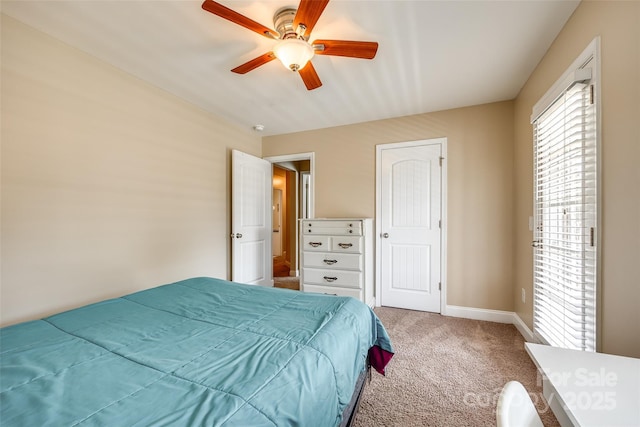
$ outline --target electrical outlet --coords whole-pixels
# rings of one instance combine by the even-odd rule
[[[521,291],[521,295],[522,303],[525,303],[526,301],[526,292],[524,288],[522,288]]]

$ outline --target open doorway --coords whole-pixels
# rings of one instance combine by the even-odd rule
[[[273,272],[274,286],[299,290],[299,219],[313,218],[313,153],[299,154],[264,158],[273,164],[273,229],[272,234]]]

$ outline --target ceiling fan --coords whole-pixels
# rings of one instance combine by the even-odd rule
[[[377,42],[352,41],[340,40],[316,40],[309,43],[309,37],[311,32],[330,0],[301,0],[298,9],[287,7],[279,9],[274,16],[274,25],[277,30],[272,30],[225,6],[212,0],[205,0],[201,7],[205,10],[246,28],[270,39],[279,40],[274,46],[273,50],[249,61],[231,70],[233,73],[244,74],[277,58],[282,62],[284,66],[294,72],[298,72],[308,90],[313,90],[323,85],[310,60],[315,55],[328,55],[367,59],[374,59],[378,46]]]

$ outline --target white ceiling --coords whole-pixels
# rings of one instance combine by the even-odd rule
[[[331,0],[311,34],[311,39],[336,39],[378,41],[379,47],[376,59],[370,60],[324,56],[314,56],[313,63],[324,86],[308,92],[300,78],[275,60],[245,75],[231,74],[230,69],[271,50],[273,41],[203,10],[200,1],[138,0],[3,1],[2,12],[247,129],[256,124],[265,125],[264,135],[275,135],[513,99],[516,95],[578,4],[579,0],[491,1],[469,1]],[[283,6],[297,6],[297,0],[240,1],[219,0],[223,4],[268,27],[273,28],[273,13]]]

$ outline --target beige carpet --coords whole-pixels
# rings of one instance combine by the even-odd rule
[[[510,380],[520,380],[536,402],[545,427],[558,426],[557,421],[543,399],[535,367],[524,349],[524,340],[513,325],[446,317],[435,314],[382,307],[375,310],[390,334],[396,353],[388,366],[385,378],[374,372],[365,390],[355,424],[359,427],[390,426],[436,426],[440,427],[471,426],[496,426],[495,413],[497,399],[502,386]]]
[[[284,277],[274,277],[274,287],[279,288],[283,288],[295,290],[300,290],[299,282],[300,278],[291,276]]]

